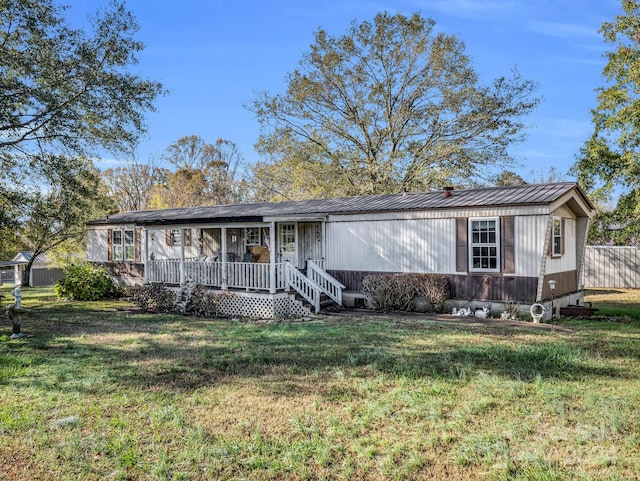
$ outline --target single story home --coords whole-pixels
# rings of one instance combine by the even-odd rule
[[[176,286],[190,280],[217,289],[231,289],[237,294],[230,311],[238,315],[297,315],[298,309],[292,291],[296,291],[318,311],[321,294],[347,306],[364,306],[364,296],[361,292],[363,277],[375,273],[433,273],[447,276],[450,287],[450,305],[477,307],[515,302],[523,306],[555,300],[555,307],[582,302],[581,271],[589,222],[595,209],[579,185],[572,182],[544,184],[437,191],[282,202],[274,202],[126,212],[91,221],[87,226],[87,260],[106,266],[115,278],[127,283],[157,282]]]

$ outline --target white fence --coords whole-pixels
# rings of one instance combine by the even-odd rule
[[[583,280],[586,288],[640,288],[640,247],[593,246],[586,247],[583,269]]]

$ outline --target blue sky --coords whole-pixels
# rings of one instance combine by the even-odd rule
[[[563,176],[569,170],[581,145],[591,132],[590,109],[595,106],[596,88],[602,85],[605,46],[598,31],[603,21],[613,20],[621,11],[620,0],[422,0],[391,1],[307,0],[303,1],[213,0],[129,0],[127,6],[135,15],[141,27],[139,38],[147,44],[136,70],[140,75],[162,82],[170,93],[157,101],[157,111],[148,115],[148,135],[139,146],[138,157],[143,162],[151,155],[160,156],[166,147],[182,136],[196,134],[211,142],[223,137],[236,143],[248,164],[260,160],[252,147],[259,135],[259,126],[253,114],[244,108],[261,89],[274,93],[285,89],[285,75],[294,69],[313,41],[313,33],[320,27],[333,35],[344,35],[352,21],[370,20],[380,11],[409,14],[416,12],[434,19],[438,30],[455,35],[464,42],[483,83],[487,83],[517,67],[523,77],[539,82],[542,102],[533,114],[526,118],[528,140],[511,147],[512,156],[522,165],[514,170],[531,182],[546,174],[552,166]],[[69,17],[73,24],[81,23],[104,1],[66,0],[70,4]],[[114,160],[105,160],[99,164],[103,167],[112,165]]]

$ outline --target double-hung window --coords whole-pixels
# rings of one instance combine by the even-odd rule
[[[563,229],[562,220],[560,217],[553,217],[552,234],[552,254],[554,257],[561,256],[563,252],[563,248],[562,244],[563,240],[563,236],[562,227]]]
[[[469,247],[470,271],[500,271],[500,247],[499,243],[500,235],[498,218],[474,218],[469,220]]]
[[[122,230],[112,230],[112,256],[114,261],[135,261],[135,239],[134,230],[130,229],[126,229]]]

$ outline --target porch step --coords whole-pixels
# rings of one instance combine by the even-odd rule
[[[321,313],[322,311],[331,312],[339,312],[345,309],[344,307],[339,305],[330,298],[325,294],[321,294],[320,307]],[[300,303],[311,312],[313,311],[313,306],[305,299],[298,293],[294,293],[296,301]]]

